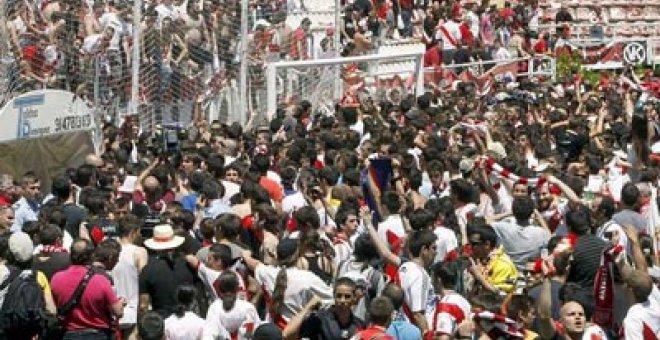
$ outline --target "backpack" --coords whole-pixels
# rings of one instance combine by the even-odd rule
[[[48,317],[46,311],[44,295],[42,290],[37,281],[37,272],[33,270],[22,271],[16,268],[7,278],[9,282],[0,314],[0,328],[4,336],[13,339],[28,339],[42,332],[46,326]]]

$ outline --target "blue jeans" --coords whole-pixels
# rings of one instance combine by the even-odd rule
[[[408,9],[403,9],[403,7],[400,11],[402,21],[403,21],[404,28],[400,32],[401,36],[404,37],[412,37],[413,33],[412,24],[413,11]]]

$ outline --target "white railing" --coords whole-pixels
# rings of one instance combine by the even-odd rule
[[[417,93],[421,94],[424,90],[423,73],[424,69],[423,60],[424,53],[407,53],[403,54],[379,55],[370,55],[351,57],[301,61],[281,61],[267,64],[266,73],[267,109],[266,113],[268,117],[275,113],[277,106],[277,97],[278,93],[277,82],[278,71],[284,69],[317,68],[332,66],[343,65],[355,63],[382,62],[390,60],[408,60],[413,59],[415,63],[415,67],[416,83],[415,88]],[[341,93],[342,81],[341,77],[337,74],[335,81],[334,98],[339,99]]]

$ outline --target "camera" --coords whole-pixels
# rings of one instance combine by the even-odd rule
[[[153,214],[149,214],[144,218],[144,222],[140,230],[141,238],[146,239],[153,237],[153,231],[156,225],[162,224],[162,219],[157,215]]]

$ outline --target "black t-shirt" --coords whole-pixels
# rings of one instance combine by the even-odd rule
[[[188,265],[182,257],[175,257],[173,262],[157,256],[150,256],[147,264],[143,269],[139,277],[139,290],[140,294],[148,294],[150,297],[152,309],[157,312],[164,318],[169,317],[175,310],[177,304],[176,297],[176,290],[180,285],[189,284],[193,284],[196,278],[195,273]]]
[[[65,252],[55,252],[47,254],[40,254],[36,255],[33,259],[33,263],[32,268],[39,271],[43,272],[46,277],[50,281],[53,275],[57,272],[68,268],[71,263],[69,254]]]
[[[567,282],[574,282],[578,284],[589,291],[592,291],[597,270],[600,264],[601,256],[608,243],[596,236],[592,235],[584,235],[577,238],[572,257],[573,257],[567,279]]]
[[[557,147],[563,159],[568,163],[575,161],[579,156],[582,151],[582,148],[589,143],[589,137],[582,133],[578,133],[571,130],[566,130],[562,129],[555,132],[555,137],[557,141]]]
[[[62,209],[66,219],[66,229],[73,239],[79,238],[79,229],[80,225],[83,221],[87,219],[87,213],[85,209],[79,206],[72,203],[66,203],[62,205]]]
[[[301,325],[299,335],[302,338],[308,338],[311,340],[325,340],[348,339],[358,332],[366,327],[364,322],[354,315],[351,316],[350,323],[347,325],[340,325],[331,308],[313,313],[306,318]]]

